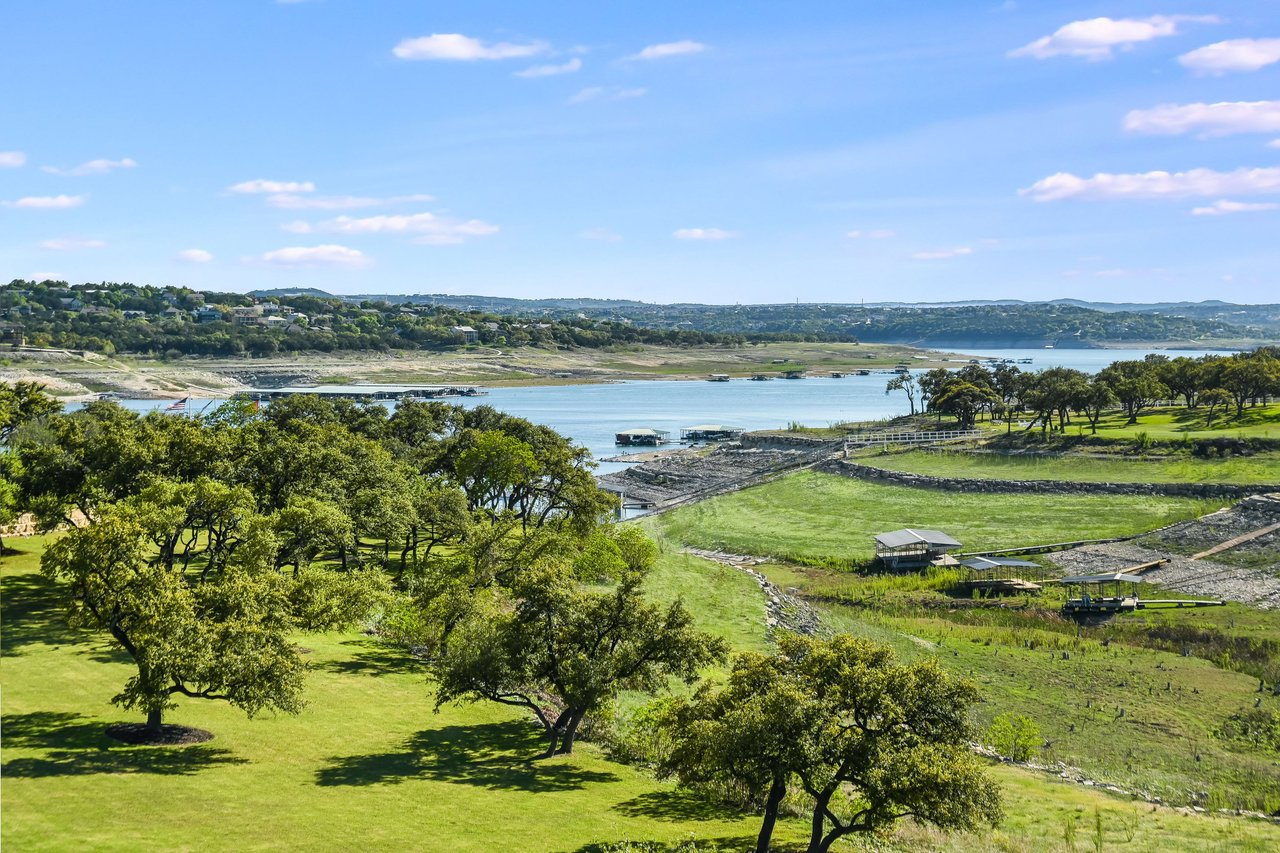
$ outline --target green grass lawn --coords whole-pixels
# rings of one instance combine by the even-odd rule
[[[1204,408],[1169,407],[1146,410],[1139,414],[1138,424],[1128,425],[1125,413],[1118,411],[1106,415],[1100,420],[1097,436],[1104,438],[1135,438],[1144,433],[1153,439],[1201,438],[1223,436],[1249,438],[1280,438],[1280,403],[1246,408],[1241,417],[1236,418],[1234,408],[1224,413],[1220,408],[1211,422],[1207,421]],[[1077,418],[1075,423],[1067,427],[1067,435],[1089,435],[1090,431],[1087,421]]]
[[[993,549],[1134,534],[1218,509],[1219,503],[1165,497],[1092,495],[1042,496],[1019,494],[971,494],[869,483],[832,474],[802,472],[756,487],[705,501],[661,515],[657,523],[665,537],[684,544],[782,558],[806,564],[842,566],[869,561],[873,555],[873,534],[905,527],[939,529],[948,532],[971,550]]]
[[[132,667],[100,637],[66,629],[45,581],[35,572],[41,539],[12,540],[27,553],[6,557],[0,570],[3,599],[3,845],[11,850],[466,850],[603,851],[624,840],[647,843],[631,850],[668,850],[691,838],[700,850],[749,850],[759,821],[700,801],[635,769],[608,761],[589,743],[571,757],[539,761],[537,732],[522,716],[489,704],[448,706],[435,713],[430,683],[418,663],[357,633],[299,637],[311,663],[307,708],[297,717],[268,715],[252,720],[221,703],[184,700],[169,720],[210,729],[217,737],[207,744],[181,748],[127,747],[104,736],[104,725],[137,717],[109,704]],[[909,851],[1066,851],[1062,833],[1068,820],[1077,825],[1077,849],[1091,849],[1094,823],[1100,819],[1104,844],[1130,850],[1269,850],[1280,830],[1261,822],[1157,808],[1015,768],[994,766],[1006,798],[1007,819],[996,831],[950,836],[908,824],[877,849]],[[834,624],[892,642],[908,655],[934,654],[959,672],[975,668],[984,692],[983,718],[1005,707],[1035,707],[1033,681],[1054,678],[1053,696],[1070,693],[1069,680],[1133,677],[1100,650],[1083,654],[1078,670],[1047,666],[1042,653],[964,644],[953,633],[938,647],[931,623],[904,625],[865,619],[849,608],[830,608]],[[658,598],[684,597],[702,627],[727,637],[737,646],[764,649],[763,602],[753,580],[733,569],[682,555],[667,541],[651,583]],[[1245,677],[1210,669],[1199,683],[1223,696],[1219,708],[1249,699]],[[779,849],[798,849],[806,828],[800,819],[787,819],[778,828]],[[1201,661],[1177,662],[1176,683],[1202,673]],[[1148,725],[1150,709],[1135,704],[1133,727]],[[1202,713],[1199,703],[1175,709],[1179,721]],[[1164,677],[1143,668],[1162,658],[1141,658],[1131,672]],[[802,570],[791,569],[789,583],[803,583]],[[997,656],[1009,674],[984,664]],[[1219,751],[1209,748],[1208,761],[1220,762]]]
[[[308,707],[297,717],[268,715],[252,720],[222,703],[183,700],[167,721],[207,728],[217,736],[207,744],[182,748],[129,747],[102,734],[106,724],[138,718],[109,704],[132,669],[102,638],[66,629],[35,566],[35,554],[4,559],[3,844],[6,850],[441,850],[586,850],[620,840],[720,839],[740,849],[758,828],[758,820],[704,805],[632,768],[605,761],[591,744],[573,756],[539,762],[540,738],[527,718],[492,704],[448,706],[434,713],[432,689],[420,665],[356,633],[300,637],[312,667],[307,686]],[[787,824],[782,837],[797,839],[804,827]],[[39,540],[14,541],[27,550]]]
[[[1134,458],[1117,457],[1107,458],[1078,454],[1048,455],[1011,455],[992,452],[920,451],[861,456],[855,459],[859,463],[894,471],[959,478],[1028,480],[1057,480],[1126,483],[1189,483],[1280,484],[1280,453],[1261,453],[1254,456],[1203,459],[1188,455]]]

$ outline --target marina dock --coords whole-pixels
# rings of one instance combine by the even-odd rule
[[[367,401],[427,400],[447,398],[484,396],[487,392],[478,386],[460,385],[410,385],[353,384],[349,385],[300,385],[275,388],[254,388],[234,394],[235,398],[266,402],[296,395],[304,395],[328,398]]]

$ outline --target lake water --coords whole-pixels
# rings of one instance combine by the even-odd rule
[[[624,453],[614,443],[615,433],[631,428],[644,427],[666,430],[677,440],[681,428],[696,424],[726,424],[749,430],[785,428],[792,421],[818,427],[844,421],[884,419],[907,413],[907,400],[901,392],[885,395],[886,373],[874,373],[868,376],[848,376],[838,379],[814,377],[798,380],[708,382],[701,380],[644,380],[595,384],[491,388],[485,397],[448,399],[466,407],[487,405],[553,428],[589,449],[596,458]],[[1093,373],[1117,359],[1142,358],[1149,350],[1036,350],[970,351],[977,357],[1033,359],[1032,363],[1017,365],[1025,371],[1064,365]],[[170,401],[122,400],[121,405],[144,413],[168,405]],[[193,413],[216,406],[220,401],[191,399],[189,411]],[[1160,350],[1171,357],[1182,355],[1199,357],[1207,351]],[[600,474],[623,467],[616,463],[602,463]]]

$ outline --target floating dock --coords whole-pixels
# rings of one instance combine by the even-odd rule
[[[373,401],[425,400],[458,397],[472,397],[485,395],[487,391],[477,386],[449,385],[416,386],[375,384],[353,384],[349,385],[300,385],[275,388],[256,388],[236,393],[235,398],[255,400],[264,402],[297,395],[303,395],[337,399]]]

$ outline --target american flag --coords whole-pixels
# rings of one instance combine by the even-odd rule
[[[184,398],[168,405],[164,410],[166,412],[181,412],[185,413],[189,398]]]

